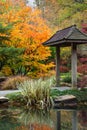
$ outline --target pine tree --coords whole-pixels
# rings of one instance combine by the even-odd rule
[[[22,62],[22,58],[19,56],[23,53],[24,49],[17,48],[8,46],[6,43],[8,40],[10,43],[10,36],[9,38],[10,29],[13,27],[11,25],[3,26],[1,23],[0,26],[0,70],[4,67],[2,66],[6,66],[4,65],[11,67],[9,68],[13,69],[13,73],[14,71],[14,67],[15,63]]]

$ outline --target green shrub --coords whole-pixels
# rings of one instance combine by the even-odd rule
[[[23,98],[22,99],[22,94],[19,92],[16,92],[8,94],[5,96],[8,97],[10,101],[18,103],[24,103],[25,102]]]
[[[71,74],[70,73],[66,73],[66,74],[61,75],[61,78],[62,82],[69,83],[71,83]]]

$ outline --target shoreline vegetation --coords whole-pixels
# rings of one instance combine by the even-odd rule
[[[71,87],[67,90],[63,90],[61,91],[52,87],[55,86],[55,78],[53,76],[49,78],[47,78],[41,79],[43,78],[37,79],[30,79],[26,77],[16,76],[15,77],[9,78],[5,81],[3,83],[3,90],[7,88],[7,90],[11,89],[12,90],[18,90],[21,92],[16,92],[9,94],[8,94],[5,96],[9,98],[9,102],[8,104],[12,106],[22,106],[28,108],[30,106],[36,107],[40,109],[43,109],[47,107],[50,108],[54,106],[54,101],[53,103],[54,98],[66,95],[71,95],[75,96],[77,101],[76,103],[67,104],[62,103],[58,104],[58,107],[63,107],[63,109],[66,105],[72,107],[70,106],[80,107],[87,106],[87,88],[83,88],[71,89]],[[62,86],[61,87],[62,89]]]
[[[56,97],[66,95],[72,95],[76,97],[77,101],[76,107],[77,106],[87,106],[87,88],[77,89],[72,89],[68,90],[60,91],[57,89],[51,89],[54,85],[54,79],[52,78],[51,78],[44,80],[40,79],[36,80],[28,80],[21,82],[23,83],[18,83],[17,86],[18,90],[22,91],[20,92],[9,94],[7,96],[9,99],[12,105],[20,105],[18,106],[22,105],[27,107],[32,106],[39,107],[37,108],[42,108],[42,109],[46,107],[53,107],[53,99]],[[63,107],[63,105],[61,102],[60,106],[62,105]],[[72,107],[74,104],[73,102]]]
[[[86,106],[87,109],[87,95],[86,97],[87,93],[87,88],[80,90],[75,89],[77,90],[73,89],[74,90],[66,90],[62,91],[56,90],[51,89],[50,92],[49,102],[43,101],[42,102],[38,101],[37,103],[33,102],[32,104],[26,104],[29,103],[25,101],[26,97],[22,97],[24,96],[20,93],[22,92],[11,93],[13,94],[7,94],[6,98],[7,97],[8,97],[10,101],[10,105],[16,106],[20,106],[21,105],[27,108],[30,106],[36,107],[40,109],[42,109],[48,107],[53,107],[53,100],[55,97],[67,95],[67,94],[70,95],[71,95],[71,94],[75,96],[77,100],[77,103],[73,103],[69,104],[66,105],[66,102],[64,106],[64,104],[60,103],[58,107],[60,108],[61,106],[62,108],[66,106],[70,107],[69,106],[73,108],[74,107],[78,108],[81,107],[81,108],[85,106]],[[38,94],[39,96],[39,93]]]

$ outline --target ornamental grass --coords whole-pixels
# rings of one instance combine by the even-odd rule
[[[16,87],[18,83],[20,84],[22,82],[29,79],[28,77],[24,76],[14,76],[12,77],[8,77],[6,81],[3,82],[3,86],[0,88],[3,90],[16,90],[18,88]]]
[[[52,86],[53,82],[52,77],[51,79],[43,80],[42,79],[34,80],[33,79],[24,81],[24,82],[17,85],[17,87],[20,91],[25,101],[27,106],[31,105],[34,106],[32,105],[36,106],[34,105],[38,106],[43,107],[47,105],[50,105],[50,87]]]

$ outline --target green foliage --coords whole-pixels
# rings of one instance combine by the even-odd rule
[[[22,59],[21,55],[23,54],[24,50],[23,48],[16,48],[12,46],[13,47],[10,47],[4,43],[9,40],[10,41],[9,35],[11,27],[13,27],[11,25],[5,26],[4,27],[1,23],[0,25],[0,69],[2,72],[2,67],[3,67],[7,66],[11,68],[13,73],[18,73],[20,72],[16,72],[16,68],[17,70],[20,66],[20,62],[22,65]]]
[[[71,83],[71,74],[69,73],[65,73],[67,74],[62,74],[61,77],[62,82]]]
[[[58,90],[51,90],[51,94],[49,94],[53,97],[58,96],[67,95],[67,94],[76,96],[76,97],[78,101],[78,102],[87,101],[87,95],[86,97],[87,93],[87,89],[77,90],[79,89],[73,89],[71,90],[60,91]]]
[[[6,97],[8,97],[11,102],[22,103],[24,103],[25,102],[23,98],[22,99],[22,95],[21,92],[13,92],[15,93],[7,94]]]
[[[63,22],[64,20],[72,18],[76,13],[77,15],[79,11],[80,13],[85,10],[87,9],[87,5],[84,3],[85,4],[78,3],[74,3],[70,5],[70,4],[65,5],[64,9],[62,10],[61,8],[59,18],[59,22]],[[61,14],[62,12],[62,16]]]
[[[76,24],[80,26],[78,27],[81,27],[81,21],[87,21],[86,16],[86,12],[85,12],[87,9],[87,0],[49,0],[51,1],[45,0],[47,1],[42,2],[42,0],[41,1],[37,0],[39,4],[36,5],[42,10],[44,17],[45,19],[46,17],[46,21],[47,19],[49,24],[50,22],[50,25],[54,27],[57,26],[57,28],[60,27],[58,28],[63,28],[68,26],[72,24]],[[45,6],[45,10],[43,9]],[[44,13],[45,12],[47,13]]]
[[[7,66],[8,66],[14,71],[13,73],[14,75],[16,73],[17,75],[16,70],[16,69],[20,67],[20,62],[21,64],[23,60],[22,59],[21,55],[23,54],[24,50],[24,49],[17,48],[13,47],[0,47],[0,69],[2,69],[2,67],[6,65]]]

